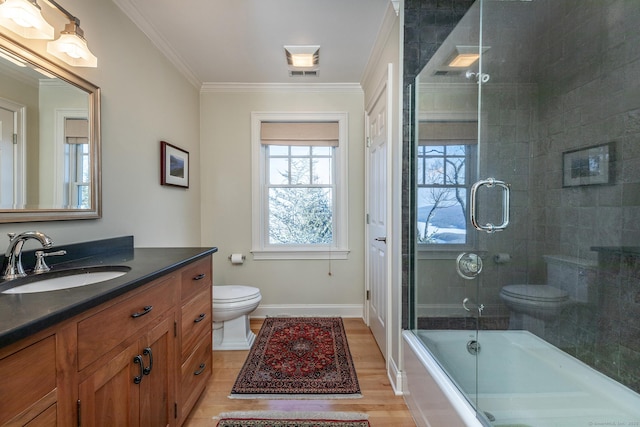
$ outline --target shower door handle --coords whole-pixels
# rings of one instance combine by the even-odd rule
[[[488,233],[505,230],[509,223],[510,197],[510,189],[509,185],[502,181],[497,180],[494,178],[486,178],[488,179],[478,181],[471,187],[470,202],[470,220],[472,224],[477,230],[484,231]],[[480,225],[478,222],[478,212],[477,195],[478,189],[483,186],[490,188],[496,187],[502,189],[502,223],[498,225],[488,223],[485,225]]]

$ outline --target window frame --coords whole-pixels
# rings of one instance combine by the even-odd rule
[[[347,166],[348,152],[348,124],[346,112],[251,112],[252,190],[252,247],[251,251],[255,260],[285,259],[347,259],[349,251],[348,246],[348,170]],[[338,122],[339,136],[338,146],[334,148],[334,172],[333,243],[329,245],[277,245],[269,244],[267,235],[268,205],[266,178],[267,165],[266,150],[261,142],[261,122]]]

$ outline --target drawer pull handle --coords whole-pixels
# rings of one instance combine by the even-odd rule
[[[132,314],[131,317],[133,318],[137,318],[145,315],[149,313],[153,308],[153,306],[145,306],[142,312],[137,312]]]
[[[144,368],[143,370],[143,374],[148,376],[151,372],[153,367],[153,357],[152,350],[150,347],[146,347],[143,351],[143,355],[148,356],[149,360],[149,366]]]
[[[206,276],[206,274],[204,273],[202,273],[197,275],[192,279],[196,281],[204,279]]]
[[[143,360],[141,355],[137,355],[133,358],[133,362],[140,365],[140,370],[139,375],[134,377],[134,384],[140,384],[142,380],[144,373],[144,369]]]
[[[198,323],[205,319],[206,317],[206,313],[201,313],[194,321],[194,323]]]
[[[205,363],[201,363],[199,367],[199,369],[194,372],[194,375],[199,375],[203,373],[206,367],[206,365]]]

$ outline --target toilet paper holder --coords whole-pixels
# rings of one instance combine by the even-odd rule
[[[246,259],[245,255],[241,254],[232,254],[228,256],[228,260],[233,264],[242,264],[245,260]]]

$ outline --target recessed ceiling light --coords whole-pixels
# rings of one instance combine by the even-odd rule
[[[308,70],[317,68],[319,64],[319,52],[320,46],[314,45],[295,46],[287,45],[289,46],[284,46],[287,63],[291,69],[300,69],[300,68]]]

